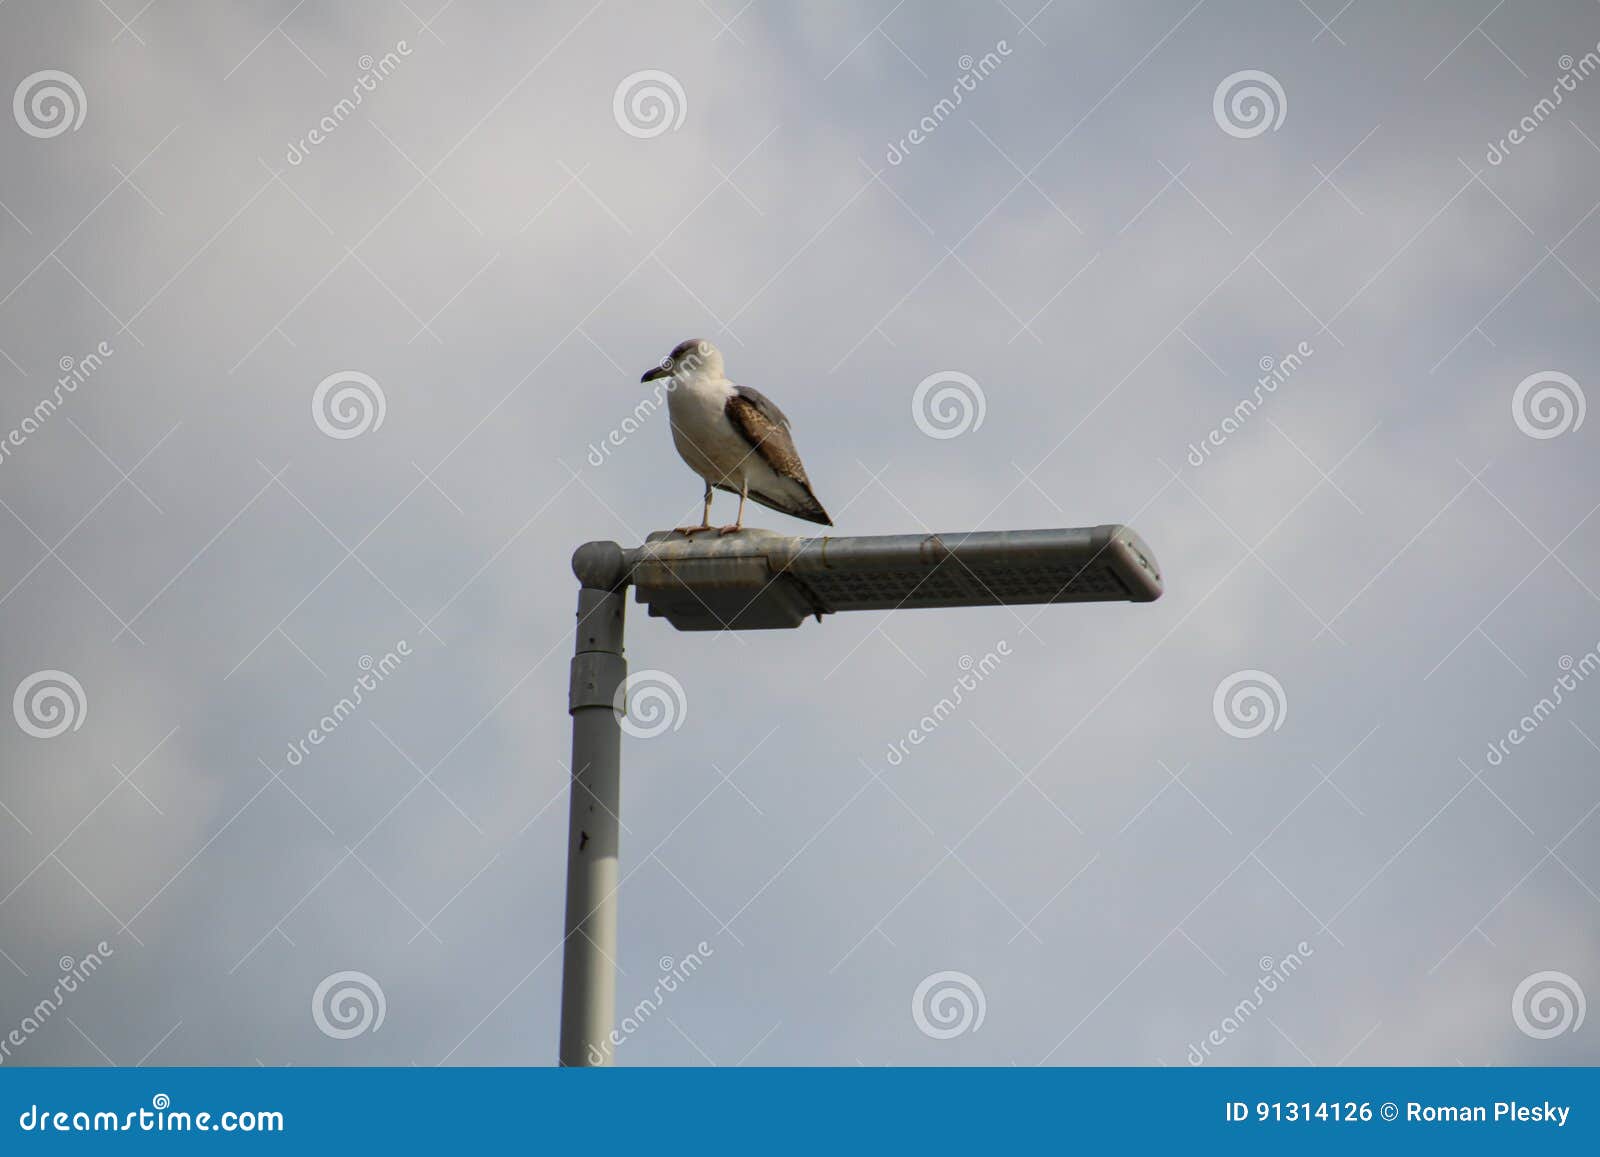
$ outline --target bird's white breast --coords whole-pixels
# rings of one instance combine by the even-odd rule
[[[725,407],[728,399],[734,392],[733,384],[724,379],[711,380],[693,379],[679,383],[670,394],[668,404],[674,443],[685,462],[698,474],[709,481],[737,486],[743,464],[747,466],[751,457],[749,444],[727,418]]]

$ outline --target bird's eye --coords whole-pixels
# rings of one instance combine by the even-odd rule
[[[659,364],[659,368],[663,370],[667,370],[672,369],[673,359],[670,355],[663,358]]]

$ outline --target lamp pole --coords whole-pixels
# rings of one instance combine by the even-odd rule
[[[591,542],[577,548],[572,567],[581,584],[569,695],[573,729],[565,930],[559,1059],[563,1066],[609,1065],[612,1061],[618,916],[620,797],[620,691],[627,677],[623,646],[625,595],[631,585],[649,612],[682,631],[796,628],[809,618],[842,611],[1156,600],[1163,592],[1160,570],[1144,540],[1124,525],[1067,529],[798,539],[758,529],[696,538],[672,532],[653,533],[641,547],[625,550],[616,542]]]
[[[589,543],[575,554],[572,565],[580,581],[575,648],[570,671],[569,706],[573,729],[565,930],[559,1059],[562,1066],[602,1065],[611,1063],[610,1035],[614,1022],[618,914],[620,783],[620,721],[614,709],[616,696],[627,675],[623,651],[626,573],[622,550],[616,543]]]

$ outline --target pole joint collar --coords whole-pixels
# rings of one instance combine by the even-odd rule
[[[569,689],[569,713],[588,707],[615,708],[618,690],[626,677],[627,662],[621,655],[600,651],[586,651],[577,654],[572,658]]]

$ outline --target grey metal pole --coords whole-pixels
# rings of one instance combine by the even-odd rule
[[[623,653],[626,567],[621,547],[614,543],[588,543],[575,553],[572,566],[582,585],[579,596],[575,652],[571,667],[568,710],[573,720],[568,862],[559,1061],[562,1066],[608,1065],[613,1060],[610,1038],[614,1023],[618,914],[620,782],[620,727],[613,703],[627,672]]]

